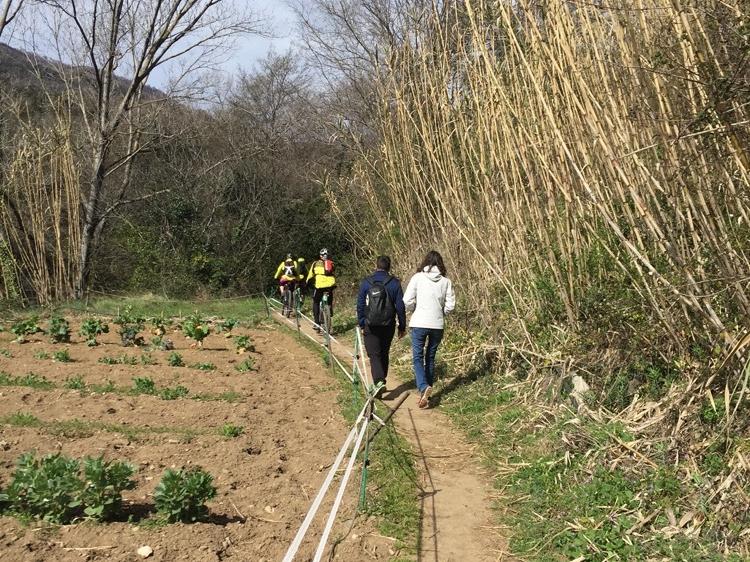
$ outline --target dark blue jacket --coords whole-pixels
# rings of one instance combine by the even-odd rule
[[[386,290],[395,306],[399,329],[406,330],[405,306],[403,300],[403,292],[399,278],[394,277],[385,285]],[[390,274],[382,270],[376,270],[373,274],[362,281],[359,290],[357,302],[357,315],[358,323],[361,328],[365,327],[366,314],[365,309],[365,303],[367,292],[370,286],[369,278],[374,278],[375,281],[384,281]]]

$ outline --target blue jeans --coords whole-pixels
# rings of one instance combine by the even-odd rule
[[[420,393],[424,391],[426,387],[434,385],[434,369],[436,352],[443,336],[443,329],[421,328],[413,327],[411,330],[411,339],[413,359],[413,365],[417,387]]]

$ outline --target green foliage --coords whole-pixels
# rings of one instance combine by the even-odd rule
[[[212,485],[213,477],[199,466],[188,469],[179,470],[167,469],[155,490],[154,499],[158,511],[168,522],[196,522],[206,518],[208,510],[204,503],[216,496],[216,488]]]
[[[723,398],[717,398],[712,401],[707,398],[705,398],[702,403],[699,415],[702,422],[708,425],[716,425],[724,418],[725,412],[725,404]]]
[[[104,461],[103,457],[94,458],[88,457],[83,460],[83,468],[85,483],[80,494],[81,503],[85,506],[84,513],[89,517],[99,520],[110,520],[120,513],[122,504],[121,491],[134,488],[136,482],[130,478],[135,472],[135,468],[130,464],[118,461]]]
[[[111,393],[116,392],[117,388],[115,384],[112,380],[108,380],[103,384],[95,384],[90,387],[92,392],[100,394]]]
[[[168,351],[173,349],[174,345],[172,341],[162,336],[157,336],[152,338],[150,348],[154,350]]]
[[[104,356],[98,359],[98,362],[109,365],[114,365],[118,364],[125,365],[137,365],[139,361],[137,357],[124,354],[119,356],[114,357],[110,356]]]
[[[50,320],[50,326],[48,331],[52,343],[69,343],[71,334],[70,326],[67,320],[60,316],[53,316]]]
[[[31,317],[12,324],[10,331],[16,336],[15,343],[26,343],[26,337],[43,331],[38,325],[38,316],[33,316]]]
[[[168,357],[167,361],[170,366],[175,367],[181,367],[185,365],[183,359],[181,355],[174,350]]]
[[[78,476],[79,462],[59,454],[47,455],[37,460],[32,452],[20,456],[11,483],[6,492],[11,510],[20,515],[29,516],[60,524],[69,522],[81,503],[79,497],[82,484]]]
[[[48,352],[42,350],[42,351],[35,352],[33,356],[35,359],[42,360],[46,360],[50,359],[50,356]]]
[[[183,386],[179,385],[175,387],[168,387],[161,390],[159,394],[160,398],[164,400],[173,400],[187,396],[189,394],[189,390]]]
[[[21,386],[45,390],[50,389],[54,387],[53,383],[44,377],[31,372],[26,375],[18,377],[14,377],[5,372],[0,372],[0,386]]]
[[[210,334],[210,328],[207,321],[201,319],[197,313],[195,313],[187,318],[182,325],[183,332],[187,338],[192,339],[197,342],[199,347],[201,347],[204,339]]]
[[[12,358],[13,356],[11,352],[9,350],[5,349],[0,349],[0,356],[2,356],[8,358]]]
[[[149,377],[133,377],[133,388],[132,390],[134,394],[140,394],[155,395],[157,392],[156,386],[153,380]]]
[[[72,361],[70,356],[68,348],[56,351],[52,355],[52,360],[63,363],[67,363]]]
[[[80,335],[86,339],[86,344],[90,347],[98,345],[96,338],[98,336],[109,332],[109,325],[97,318],[86,318],[81,325],[79,332]]]
[[[226,438],[235,438],[240,436],[244,432],[244,428],[230,423],[226,423],[220,428],[219,433]]]
[[[85,390],[86,386],[82,375],[79,374],[67,379],[64,384],[64,388],[75,390]]]
[[[145,319],[141,316],[133,312],[133,307],[128,304],[118,315],[113,322],[119,326],[118,333],[121,338],[122,345],[126,347],[140,345],[143,343],[143,338],[138,336],[139,332],[143,330],[145,323]]]
[[[213,363],[207,362],[203,362],[205,363],[195,363],[190,365],[190,368],[206,371],[211,371],[216,369],[216,367]]]
[[[156,361],[151,354],[147,353],[143,353],[140,357],[140,364],[148,366],[152,365],[156,365]]]
[[[37,427],[41,425],[41,420],[32,414],[21,412],[17,412],[3,417],[1,422],[17,427]]]
[[[239,372],[243,373],[255,370],[254,362],[252,358],[248,357],[243,361],[235,366],[235,370]]]
[[[230,336],[232,331],[239,323],[236,319],[232,318],[227,318],[216,323],[217,333],[226,333],[226,337]]]
[[[245,335],[235,336],[234,339],[235,344],[237,353],[241,354],[247,351],[254,352],[255,348],[251,342],[249,336]]]
[[[153,327],[153,332],[155,336],[160,337],[165,335],[167,330],[172,324],[172,319],[166,316],[163,311],[157,316],[152,316],[149,320]]]

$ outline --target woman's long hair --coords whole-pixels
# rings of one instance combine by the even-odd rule
[[[447,271],[442,258],[441,254],[436,251],[430,250],[426,255],[421,265],[417,268],[417,272],[424,271],[425,267],[429,271],[430,268],[434,266],[438,268],[440,272],[443,276],[447,276]]]

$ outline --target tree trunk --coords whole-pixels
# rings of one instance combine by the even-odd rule
[[[94,172],[91,182],[90,192],[85,204],[85,216],[81,234],[80,257],[80,265],[75,287],[75,298],[81,300],[88,290],[91,259],[95,229],[98,222],[98,209],[106,171],[105,161],[108,151],[109,142],[106,138],[102,137],[99,142],[94,165]]]

